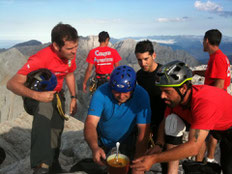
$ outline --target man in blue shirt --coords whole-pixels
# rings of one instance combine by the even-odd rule
[[[131,160],[139,157],[144,154],[147,148],[147,143],[149,138],[149,134],[151,115],[150,102],[148,93],[140,86],[136,84],[136,73],[131,67],[124,65],[114,69],[111,75],[109,83],[104,84],[97,89],[93,96],[89,107],[87,119],[86,119],[84,132],[85,138],[91,149],[93,154],[93,160],[100,165],[104,165],[102,160],[106,159],[107,154],[116,143],[120,141],[121,153],[125,154],[131,158]],[[132,173],[136,173],[138,171],[132,171]]]

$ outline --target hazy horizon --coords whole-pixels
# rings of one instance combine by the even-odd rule
[[[204,35],[152,35],[148,36],[126,36],[121,38],[117,38],[111,37],[113,39],[122,40],[126,38],[132,38],[136,40],[135,38],[143,38],[138,40],[141,40],[149,38],[150,41],[152,41],[156,42],[160,44],[174,44],[175,42],[175,40],[167,38],[168,39],[151,39],[148,37],[192,37],[200,37],[200,39],[203,38]],[[51,42],[52,41],[44,42],[42,40],[36,39],[30,38],[32,39],[24,40],[6,40],[0,39],[0,49],[7,49],[17,44],[27,42],[32,40],[36,40],[44,44]],[[229,38],[229,39],[232,43],[232,36],[229,36],[223,35],[222,42],[224,38]],[[87,36],[79,36],[81,37],[98,36],[96,35],[89,35]]]

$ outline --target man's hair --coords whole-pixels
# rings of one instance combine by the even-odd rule
[[[208,39],[209,43],[212,45],[219,46],[220,42],[221,42],[222,34],[219,30],[215,29],[210,29],[212,30],[209,30],[205,33],[204,40],[207,39]]]
[[[78,33],[76,29],[71,26],[72,25],[59,23],[52,29],[51,35],[51,39],[53,44],[54,42],[61,48],[63,45],[64,47],[64,41],[71,41],[76,42],[78,39]]]
[[[104,42],[108,39],[110,39],[110,37],[108,33],[109,32],[103,31],[99,33],[98,37],[99,39],[97,40],[101,43],[102,42]]]
[[[138,53],[142,53],[149,52],[149,53],[151,56],[154,52],[154,50],[152,42],[148,40],[143,40],[145,41],[141,41],[136,44],[135,50],[135,54]]]

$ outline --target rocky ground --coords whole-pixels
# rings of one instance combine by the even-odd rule
[[[29,164],[30,164],[29,160],[30,148],[30,134],[31,130],[32,116],[24,113],[14,120],[4,122],[4,123],[0,124],[0,146],[4,148],[6,152],[6,159],[0,167],[0,174],[29,174],[33,172],[30,168]],[[65,129],[62,138],[62,152],[60,157],[60,161],[63,167],[69,170],[75,163],[81,159],[91,157],[91,152],[84,140],[83,133],[83,123],[71,117],[71,119],[65,123]]]
[[[32,116],[24,113],[17,118],[11,121],[7,121],[1,124],[0,125],[0,146],[4,148],[6,152],[7,156],[5,161],[0,167],[0,174],[32,174],[33,172],[30,168],[29,153],[30,155],[30,134],[31,130]],[[91,152],[87,144],[84,140],[83,133],[83,123],[74,118],[69,119],[71,120],[65,122],[65,129],[62,138],[62,145],[61,147],[62,151],[60,157],[60,162],[63,168],[65,168],[68,172],[79,160],[87,158],[91,158]],[[150,171],[145,174],[161,174],[161,168],[159,164],[157,164],[152,167],[151,171]],[[86,174],[86,172],[74,171],[71,173],[78,174]],[[182,166],[180,164],[179,174],[183,174]],[[220,153],[217,149],[217,160],[219,160]],[[93,170],[93,174],[96,174]]]

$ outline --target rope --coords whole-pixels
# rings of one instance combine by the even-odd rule
[[[60,115],[67,121],[69,120],[69,117],[66,113],[65,115],[62,108],[62,104],[59,96],[57,92],[56,94],[57,102],[57,107]]]

